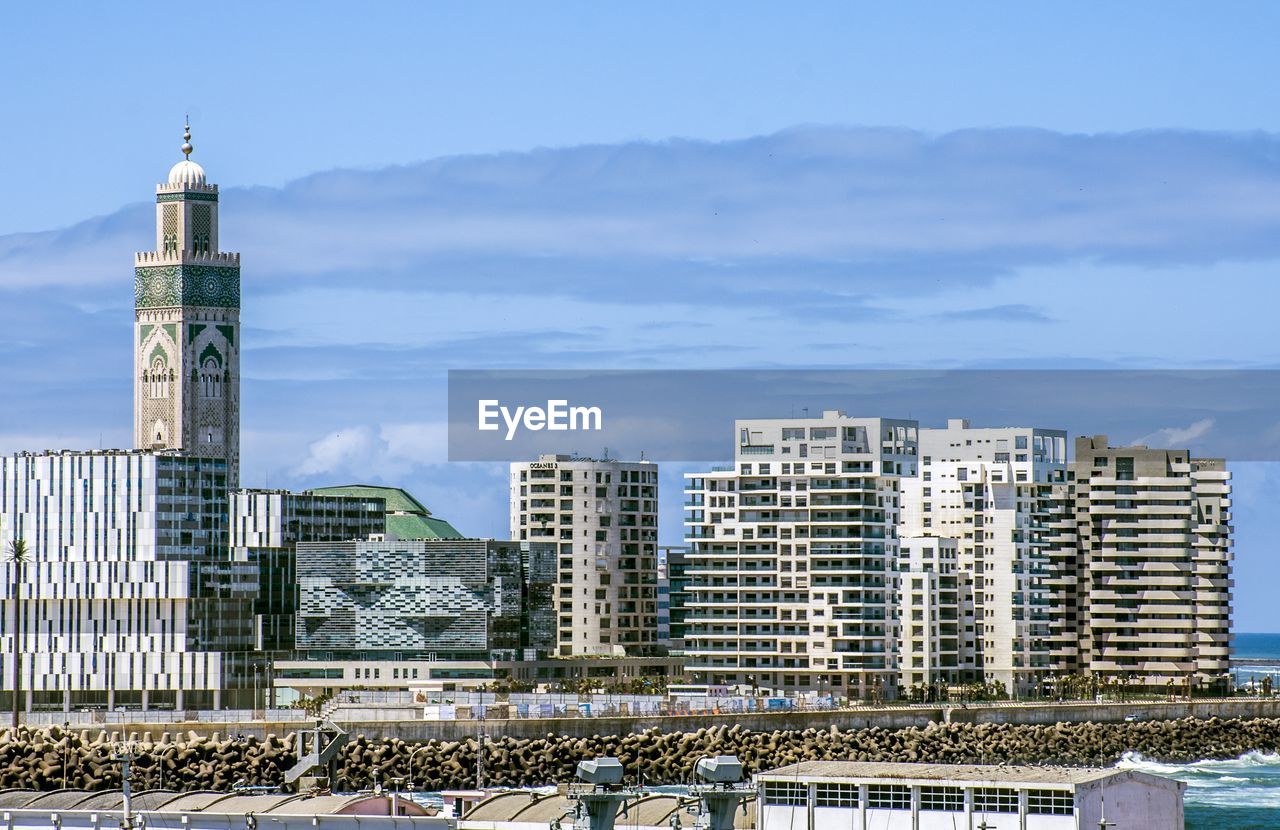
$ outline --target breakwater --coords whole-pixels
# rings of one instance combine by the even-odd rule
[[[725,725],[682,732],[651,730],[620,735],[504,737],[484,741],[485,784],[524,787],[571,781],[579,760],[609,755],[619,758],[633,777],[640,773],[649,784],[689,782],[695,762],[705,755],[736,754],[751,772],[805,760],[927,761],[931,762],[1099,765],[1112,764],[1129,751],[1157,761],[1180,763],[1208,758],[1234,758],[1252,751],[1273,752],[1280,748],[1280,719],[1189,719],[1109,723],[1006,724],[998,723],[933,723],[903,728],[819,729],[756,731]],[[133,739],[133,786],[138,789],[228,789],[236,783],[277,786],[294,760],[294,736],[258,738],[163,734],[159,736],[74,732],[56,729],[7,731],[0,736],[0,787],[102,789],[119,787],[119,765],[111,759],[121,739]],[[479,738],[418,742],[357,736],[343,749],[338,762],[338,788],[357,789],[401,778],[424,790],[474,786],[480,752]]]

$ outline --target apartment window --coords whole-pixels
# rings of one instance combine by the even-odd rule
[[[816,785],[815,800],[815,807],[858,807],[859,787],[853,784],[819,783]]]
[[[868,807],[883,809],[910,809],[911,796],[910,787],[901,785],[868,785]]]
[[[975,812],[1018,813],[1018,790],[1006,788],[977,788],[973,790],[974,798],[973,808]]]
[[[1028,440],[1026,435],[1019,435],[1015,437],[1015,449],[1028,449]]]
[[[953,787],[920,787],[920,810],[959,812],[964,810],[964,789]]]
[[[1073,795],[1070,791],[1048,790],[1029,790],[1028,795],[1028,813],[1042,815],[1059,815],[1068,816],[1074,813],[1074,800]]]
[[[808,788],[806,784],[797,782],[778,782],[766,781],[764,785],[764,800],[766,804],[773,806],[807,806],[808,798]]]

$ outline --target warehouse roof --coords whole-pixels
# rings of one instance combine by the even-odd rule
[[[302,815],[390,815],[390,795],[355,794],[314,796],[278,793],[195,791],[180,793],[169,790],[151,790],[134,793],[131,800],[134,810],[167,813],[202,813],[235,815],[256,814]],[[81,790],[32,791],[28,790],[0,790],[0,806],[10,809],[49,810],[120,810],[123,805],[123,794],[118,790],[89,792]],[[426,815],[428,811],[408,799],[400,798],[399,809],[405,815]]]
[[[893,762],[806,761],[762,772],[756,777],[766,780],[809,778],[890,779],[919,781],[944,781],[1015,783],[1053,785],[1073,785],[1087,783],[1126,774],[1126,771],[1109,768],[1095,768],[1052,766],[973,765]]]

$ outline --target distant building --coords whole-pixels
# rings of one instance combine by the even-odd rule
[[[5,551],[0,623],[5,645],[0,650],[0,682],[12,697],[15,565],[6,556],[14,539],[22,539],[29,549],[21,583],[21,642],[24,707],[80,708],[89,706],[192,709],[251,706],[252,678],[249,667],[256,647],[254,612],[258,573],[251,563],[232,562],[228,543],[227,460],[195,458],[171,451],[113,451],[24,453],[0,457],[0,548]]]
[[[1153,449],[1142,446],[1110,447],[1106,436],[1077,437],[1070,486],[1075,518],[1075,606],[1067,609],[1078,618],[1079,670],[1099,678],[1129,679],[1153,687],[1191,682],[1200,687],[1228,688],[1232,593],[1231,477],[1222,459],[1194,459],[1188,450]]]
[[[134,446],[143,449],[179,449],[195,456],[219,458],[226,462],[228,487],[239,486],[240,365],[240,255],[219,250],[219,187],[207,182],[204,169],[192,160],[189,127],[181,149],[186,157],[171,168],[166,182],[156,186],[155,250],[135,255],[134,398]]]
[[[963,677],[1001,684],[1010,693],[1026,694],[1036,691],[1052,669],[1050,649],[1049,520],[1065,509],[1053,489],[1066,480],[1066,433],[1061,430],[1020,427],[984,428],[971,426],[967,420],[952,419],[945,428],[923,428],[919,430],[920,475],[903,480],[902,535],[933,536],[955,540],[957,589],[964,592],[968,603],[956,609],[962,629],[957,631],[957,668]],[[903,640],[909,651],[924,636],[934,636],[917,621],[903,618]],[[903,670],[918,678],[918,667],[903,665]]]
[[[687,476],[686,524],[691,578],[686,637],[687,669],[697,683],[794,692],[830,692],[839,698],[894,699],[898,685],[896,568],[902,480],[916,476],[918,429],[916,421],[850,417],[839,411],[826,411],[819,417],[736,421],[734,467]]]
[[[1183,799],[1186,783],[1130,770],[1032,766],[995,766],[835,761],[807,761],[756,774],[759,789],[758,830],[822,830],[849,827],[895,830],[936,830],[957,827],[997,830],[1074,830],[1106,826],[1120,828],[1184,828]]]
[[[447,521],[436,516],[414,497],[402,488],[367,485],[347,485],[343,486],[314,488],[306,492],[319,496],[327,496],[366,499],[381,499],[385,504],[386,513],[384,535],[389,539],[415,540],[424,539],[461,539],[465,537]]]
[[[274,687],[284,693],[314,696],[361,688],[388,691],[461,692],[493,687],[506,681],[513,681],[523,687],[542,687],[554,689],[563,684],[570,686],[586,681],[608,686],[626,687],[645,678],[680,679],[683,662],[677,657],[643,657],[623,658],[591,656],[567,658],[459,660],[392,659],[364,660],[347,659],[335,654],[334,659],[282,660],[276,663],[273,678]]]
[[[377,661],[514,659],[522,654],[533,633],[525,630],[523,563],[530,543],[467,539],[371,540],[366,541],[303,543],[297,545],[298,612],[295,631],[297,655],[302,659]]]
[[[543,455],[535,462],[512,463],[510,485],[510,524],[512,540],[555,543],[558,552],[557,653],[561,656],[590,655],[649,655],[657,652],[657,559],[658,469],[655,463],[586,459],[563,455]]]
[[[313,492],[244,489],[231,492],[230,501],[230,543],[234,560],[255,563],[259,577],[255,609],[258,648],[274,657],[288,657],[294,649],[295,619],[298,603],[295,557],[298,542],[328,542],[360,540],[385,532],[386,504],[382,497],[373,495],[349,496],[324,495]]]
[[[658,565],[658,643],[670,653],[682,654],[685,647],[686,618],[689,610],[689,597],[688,588],[692,579],[689,574],[689,548],[682,546],[659,546]]]
[[[899,564],[899,614],[901,625],[899,644],[900,676],[904,694],[912,687],[973,681],[981,678],[974,665],[971,648],[965,648],[965,632],[972,633],[975,624],[971,574],[960,567],[959,547],[956,539],[943,536],[902,537]]]

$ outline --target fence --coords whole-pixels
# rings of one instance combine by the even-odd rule
[[[21,721],[27,726],[46,727],[68,725],[73,728],[126,724],[224,723],[230,724],[260,722],[306,722],[314,719],[301,709],[225,710],[190,711],[156,710],[147,711],[131,710],[91,710],[36,712],[22,713]]]

